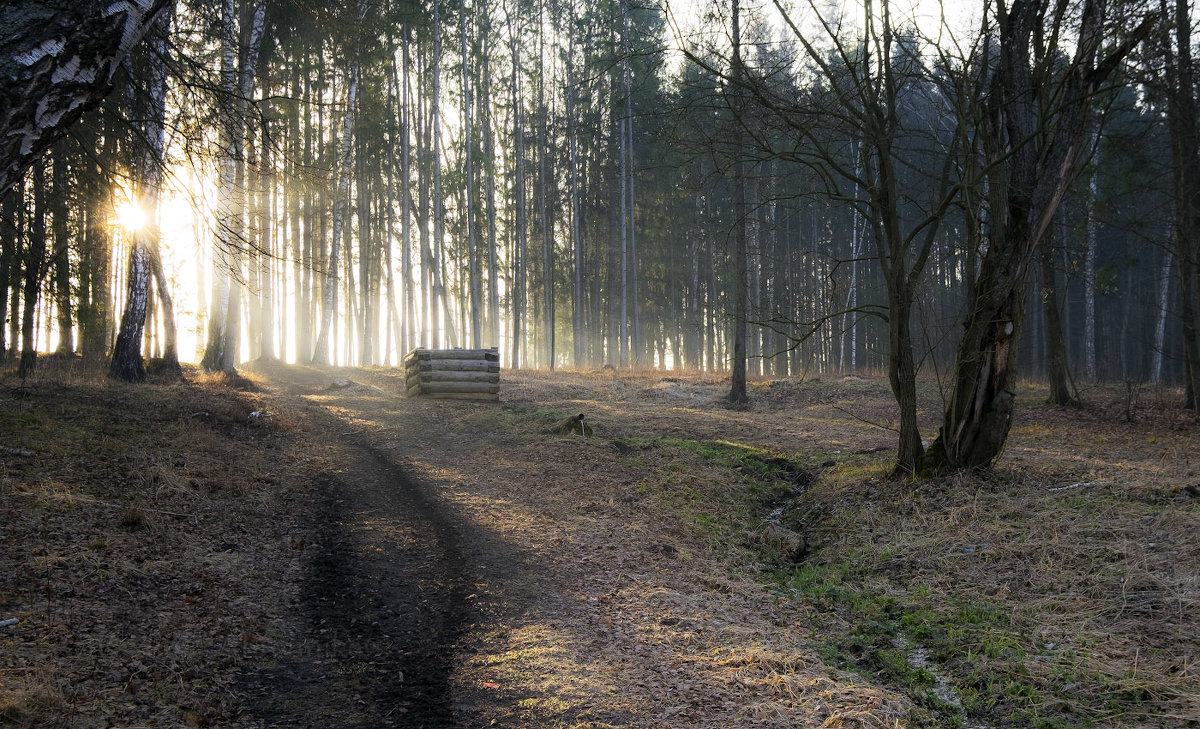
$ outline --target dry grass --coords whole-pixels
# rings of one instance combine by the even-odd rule
[[[0,446],[31,448],[34,458],[0,457],[0,618],[19,617],[17,628],[0,628],[0,726],[229,725],[237,719],[237,671],[248,661],[271,660],[287,632],[285,608],[296,589],[302,544],[297,541],[312,472],[337,468],[338,453],[322,444],[345,432],[359,434],[433,488],[463,522],[503,549],[504,570],[479,575],[477,638],[462,648],[455,686],[465,712],[501,726],[610,727],[1189,726],[1200,713],[1200,640],[1195,631],[1200,565],[1196,422],[1174,410],[1178,392],[1094,388],[1084,409],[1047,408],[1038,385],[1024,387],[1009,448],[997,472],[913,484],[885,481],[894,434],[872,425],[895,419],[885,380],[873,377],[756,381],[749,408],[729,408],[723,400],[727,383],[707,375],[610,372],[504,373],[501,403],[405,400],[395,371],[269,368],[235,382],[189,374],[190,381],[131,388],[72,371],[0,387]],[[810,551],[804,565],[788,565],[754,538],[772,507],[787,502],[786,524],[807,534]],[[908,659],[914,645],[924,648],[937,675],[954,689],[967,714],[934,695],[935,679]],[[558,417],[585,411],[597,437],[553,436],[544,432]],[[925,429],[932,436],[941,405],[931,385],[920,404]],[[818,475],[799,495],[780,457]],[[314,427],[307,410],[318,407],[338,417],[338,434]],[[338,376],[354,380],[350,388],[328,389]]]
[[[255,654],[250,635],[267,634],[289,587],[280,576],[295,568],[295,552],[278,539],[279,528],[295,517],[294,496],[305,482],[284,456],[293,446],[276,423],[267,426],[247,416],[262,405],[259,399],[216,380],[194,376],[191,383],[152,383],[135,387],[74,371],[45,372],[32,379],[0,385],[0,444],[32,450],[33,456],[0,458],[0,618],[19,618],[19,624],[0,630],[0,725],[39,727],[95,727],[111,721],[121,725],[208,725],[227,721],[235,709],[230,692],[240,664]]]

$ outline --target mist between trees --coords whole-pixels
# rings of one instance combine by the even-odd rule
[[[5,156],[0,293],[6,313],[0,348],[29,374],[41,350],[80,355],[128,381],[145,377],[145,358],[196,358],[206,369],[230,372],[244,359],[277,358],[322,364],[391,365],[413,347],[500,346],[505,367],[660,367],[732,372],[731,400],[745,400],[745,377],[887,372],[899,405],[898,473],[937,472],[989,464],[1004,447],[1018,375],[1049,378],[1057,401],[1072,402],[1083,379],[1184,384],[1191,408],[1200,306],[1196,244],[1200,221],[1200,152],[1188,2],[981,0],[965,28],[937,21],[937,8],[874,0],[842,6],[777,0],[678,5],[639,0],[280,1],[122,2],[130,33],[116,33],[93,3],[13,1],[0,14],[6,101],[0,120]],[[916,424],[916,377],[936,371],[948,397],[942,431],[927,451]]]

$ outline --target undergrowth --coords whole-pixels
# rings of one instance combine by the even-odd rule
[[[1112,528],[1162,519],[1162,507],[1110,492],[1057,497],[1041,483],[1007,474],[902,484],[832,473],[801,498],[798,508],[809,514],[823,548],[807,564],[773,573],[776,590],[813,606],[816,618],[808,632],[827,664],[881,680],[912,698],[911,725],[989,727],[1197,726],[1195,718],[1184,719],[1195,702],[1184,658],[1174,670],[1138,670],[1137,661],[1155,655],[1157,662],[1181,649],[1170,638],[1182,628],[1166,603],[1149,615],[1131,616],[1119,593],[1133,571],[1123,555],[1087,539],[1121,540]],[[1133,666],[1121,664],[1128,642],[1134,642]],[[1092,520],[1117,522],[1100,531]]]

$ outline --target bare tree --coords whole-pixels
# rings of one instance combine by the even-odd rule
[[[1029,266],[1062,201],[1085,159],[1093,98],[1136,44],[1151,32],[1155,18],[1147,17],[1125,38],[1101,55],[1111,23],[1106,0],[1082,0],[1077,28],[1070,27],[1073,15],[1067,2],[1014,2],[994,1],[995,43],[994,67],[984,88],[981,129],[988,165],[988,186],[991,231],[969,298],[964,328],[957,350],[953,386],[940,432],[922,464],[929,472],[944,472],[990,465],[1002,451],[1010,429],[1015,397],[1018,334],[1023,320]],[[1065,37],[1077,37],[1074,53],[1063,69],[1060,47]]]

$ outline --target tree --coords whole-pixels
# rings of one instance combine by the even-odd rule
[[[1200,413],[1200,125],[1193,55],[1190,4],[1187,0],[1176,0],[1170,7],[1165,0],[1159,0],[1164,19],[1160,41],[1166,60],[1163,88],[1166,96],[1166,109],[1170,141],[1170,166],[1173,190],[1173,234],[1181,311],[1185,363],[1186,408]]]
[[[266,29],[266,0],[253,0],[253,10],[244,48],[241,43],[237,18],[237,0],[222,0],[220,21],[221,45],[218,141],[218,194],[213,269],[218,283],[213,289],[209,315],[208,341],[201,363],[206,370],[233,374],[238,357],[241,285],[243,280],[242,259],[245,248],[245,137],[248,107],[258,59]]]
[[[746,379],[746,340],[748,315],[747,248],[746,230],[747,220],[746,191],[746,174],[740,146],[735,144],[733,168],[734,186],[733,194],[734,278],[733,334],[731,372],[731,388],[728,398],[733,404],[743,404],[749,401]],[[739,124],[743,122],[742,116],[745,112],[743,98],[746,81],[741,49],[740,12],[739,0],[732,0],[732,53],[730,101],[735,121]]]
[[[330,344],[337,299],[337,273],[349,200],[354,128],[361,70],[360,47],[356,46],[351,53],[339,154],[337,168],[337,183],[333,207],[331,251],[325,274],[324,298],[322,304],[322,320],[312,361],[316,364],[327,365],[331,363]],[[365,18],[367,5],[366,0],[360,0],[358,7],[357,28],[361,28]]]
[[[993,14],[996,25],[994,64],[986,85],[980,131],[987,156],[991,233],[976,274],[955,361],[953,386],[938,436],[922,464],[929,472],[945,472],[991,465],[1007,441],[1015,399],[1017,343],[1023,316],[1029,265],[1084,160],[1093,99],[1131,50],[1152,31],[1154,16],[1146,18],[1123,40],[1102,54],[1109,22],[1106,0],[1082,0],[1073,56],[1063,67],[1059,45],[1071,21],[1066,2],[1011,2],[996,0]]]
[[[160,192],[163,178],[163,167],[166,84],[166,69],[165,60],[170,13],[164,13],[156,22],[156,28],[152,30],[151,52],[147,63],[140,64],[146,71],[145,109],[142,113],[142,149],[138,159],[138,204],[143,210],[147,223],[141,229],[134,231],[127,274],[126,301],[109,369],[110,377],[130,382],[143,381],[146,373],[141,351],[149,296],[149,282],[152,271],[157,280],[167,322],[168,341],[165,356],[169,366],[177,371],[179,367],[175,350],[174,315],[169,288],[165,279],[159,248],[160,232],[158,222]]]

